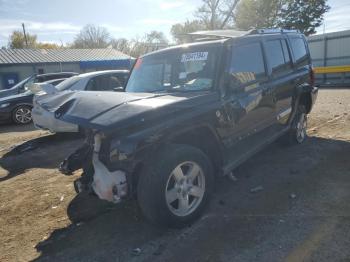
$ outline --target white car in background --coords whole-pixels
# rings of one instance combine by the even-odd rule
[[[51,85],[43,85],[33,86],[32,89],[35,94],[33,101],[32,118],[36,128],[47,130],[54,133],[63,132],[79,132],[79,126],[59,120],[55,118],[53,109],[46,106],[57,93],[77,91],[121,91],[125,85],[129,74],[129,70],[108,70],[106,71],[99,71],[81,74],[70,78],[62,82],[55,87]]]

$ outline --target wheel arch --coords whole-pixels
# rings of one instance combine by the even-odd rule
[[[196,126],[196,127],[186,130],[183,132],[177,133],[166,139],[167,143],[178,144],[183,144],[192,146],[199,149],[208,156],[208,157],[212,162],[214,169],[217,170],[221,167],[223,163],[223,159],[222,148],[219,142],[219,140],[215,132],[208,126]]]
[[[15,109],[16,110],[18,107],[22,106],[26,106],[31,108],[32,110],[33,106],[33,105],[29,103],[20,103],[16,104],[13,108],[12,111],[13,113]]]
[[[311,112],[312,106],[312,101],[311,94],[308,92],[303,92],[305,93],[301,93],[299,99],[299,105],[303,105],[305,107],[306,111],[305,113],[307,113],[307,114]]]

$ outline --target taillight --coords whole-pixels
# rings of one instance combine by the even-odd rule
[[[315,75],[313,67],[310,68],[309,77],[309,84],[312,86],[316,85],[315,84]]]

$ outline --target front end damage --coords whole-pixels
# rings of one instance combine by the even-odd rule
[[[102,140],[102,135],[97,133],[93,135],[88,135],[82,147],[78,149],[61,163],[59,169],[64,175],[70,175],[75,171],[81,168],[83,169],[83,173],[81,177],[73,183],[77,194],[86,191],[97,195],[101,199],[115,203],[119,203],[120,201],[128,196],[128,185],[126,172],[121,170],[109,171],[105,165],[100,161],[99,156]]]

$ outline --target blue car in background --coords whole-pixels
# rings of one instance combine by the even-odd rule
[[[77,73],[69,72],[63,72],[61,73],[56,73],[40,75],[34,75],[27,78],[22,81],[10,89],[0,91],[0,122],[13,122],[17,124],[29,124],[32,120],[31,112],[33,105],[33,98],[34,94],[29,90],[28,90],[27,86],[33,83],[43,83],[43,82],[51,84],[54,86],[60,83],[64,80],[72,76],[77,75]]]

